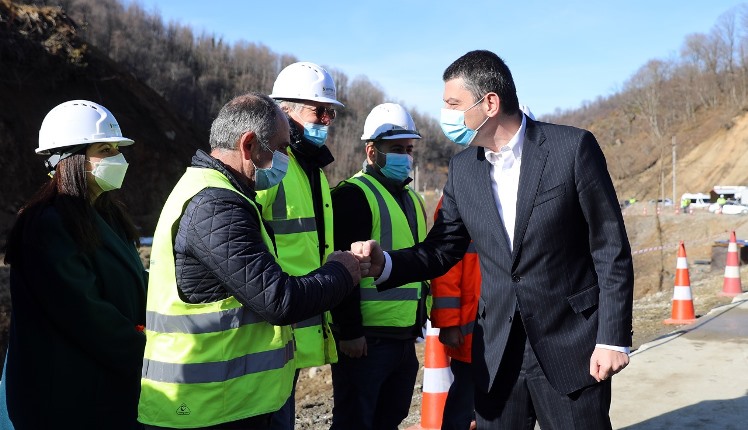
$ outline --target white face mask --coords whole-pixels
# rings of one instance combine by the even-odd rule
[[[120,188],[124,179],[128,164],[125,159],[124,155],[120,153],[114,156],[104,158],[97,162],[90,162],[93,167],[91,172],[94,177],[96,182],[104,192]]]

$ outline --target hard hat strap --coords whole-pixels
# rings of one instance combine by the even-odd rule
[[[407,134],[421,136],[417,131],[403,130],[388,130],[381,133],[374,139],[372,140],[377,141],[381,140],[385,137]]]
[[[86,147],[86,144],[82,144],[63,148],[59,148],[59,152],[52,155],[45,161],[45,165],[49,172],[49,176],[53,176],[57,165],[59,164],[59,162],[70,156],[75,154]]]

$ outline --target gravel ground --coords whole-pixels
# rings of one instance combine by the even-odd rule
[[[696,315],[705,315],[711,309],[729,303],[731,299],[718,295],[722,288],[723,272],[711,269],[709,265],[693,264],[699,260],[709,262],[712,238],[725,236],[730,229],[738,230],[738,237],[748,237],[748,224],[745,218],[716,217],[709,214],[698,214],[690,217],[662,216],[662,224],[654,222],[660,217],[626,217],[627,227],[634,250],[659,245],[664,251],[636,255],[634,259],[635,272],[637,276],[633,317],[634,334],[633,348],[678,329],[678,326],[664,325],[662,321],[670,317],[675,260],[674,244],[679,240],[685,240],[688,245],[690,279]],[[328,429],[331,423],[333,399],[331,375],[329,366],[305,369],[301,373],[296,394],[297,430],[315,430]],[[0,357],[4,356],[10,311],[8,284],[8,268],[0,263]],[[419,423],[423,372],[421,368],[414,390],[410,413],[401,426],[402,430]],[[144,246],[140,252],[147,268],[150,249]],[[420,343],[415,346],[422,364],[424,343]],[[742,284],[747,285],[748,279],[747,270],[743,267]]]
[[[331,424],[333,400],[331,375],[329,366],[302,370],[298,384],[296,400],[297,408],[297,430],[327,430]],[[643,344],[678,329],[679,326],[665,325],[663,320],[671,317],[671,307],[672,291],[662,291],[635,300],[633,315],[634,334],[633,349],[637,349]],[[718,295],[722,291],[723,274],[710,271],[709,266],[690,265],[689,272],[696,316],[704,315],[714,308],[729,303],[732,299]],[[410,413],[399,428],[404,429],[419,423],[421,402],[423,369],[421,367],[414,390]],[[420,362],[423,363],[424,344],[420,343],[415,346]],[[743,286],[748,282],[748,276],[743,275]]]

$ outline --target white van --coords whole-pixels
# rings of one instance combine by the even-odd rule
[[[689,199],[691,208],[708,208],[711,203],[709,194],[701,193],[684,193],[681,198],[681,202],[684,199]]]

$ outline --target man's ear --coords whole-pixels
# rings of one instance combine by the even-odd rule
[[[376,150],[375,145],[373,142],[367,142],[365,145],[365,152],[367,157],[367,161],[373,163],[376,158],[376,153],[375,155]]]
[[[501,100],[497,94],[493,92],[489,92],[485,98],[485,102],[487,105],[486,115],[490,117],[497,116],[500,112],[501,104]]]
[[[257,144],[256,134],[252,131],[247,131],[240,137],[237,148],[240,152],[243,160],[251,160],[251,152],[253,145]]]

